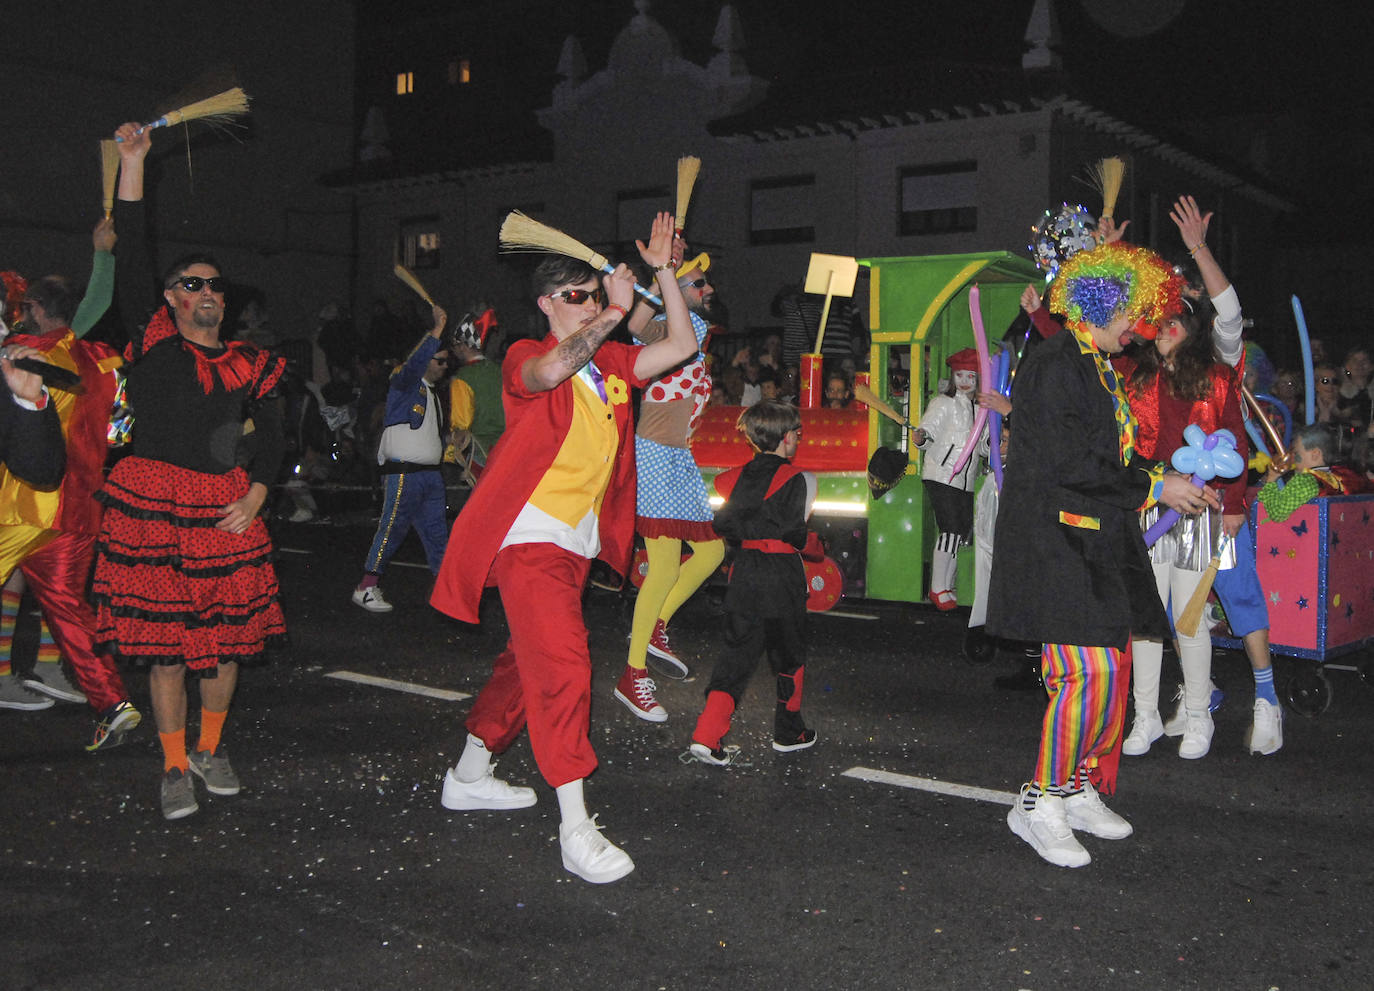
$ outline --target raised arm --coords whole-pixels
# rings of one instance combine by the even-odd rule
[[[1220,359],[1233,367],[1238,365],[1243,351],[1242,341],[1243,319],[1239,300],[1234,288],[1220,267],[1206,242],[1206,236],[1213,212],[1202,213],[1193,197],[1184,195],[1173,206],[1170,216],[1178,229],[1184,245],[1197,265],[1207,292],[1217,313],[1214,338],[1215,348]]]
[[[662,339],[646,345],[637,356],[634,369],[636,375],[643,379],[651,379],[689,360],[697,352],[697,343],[688,309],[675,275],[673,224],[673,213],[661,212],[655,217],[648,246],[639,240],[636,244],[645,263],[654,269],[659,294],[663,300],[668,334]]]
[[[520,368],[521,378],[526,389],[531,392],[547,391],[554,388],[572,376],[590,360],[604,341],[620,325],[633,301],[635,278],[623,262],[601,281],[609,301],[606,307],[583,327],[560,341],[552,350],[528,359]]]

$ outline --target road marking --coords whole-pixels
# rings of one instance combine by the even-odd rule
[[[379,677],[348,671],[326,672],[325,677],[429,697],[452,701],[459,701],[471,698],[470,694],[456,691],[440,689],[414,683]]]
[[[871,614],[866,614],[832,609],[812,613],[812,615],[827,616],[876,621],[881,617]]]
[[[281,553],[307,555],[311,555],[315,552],[309,550],[280,546],[280,545],[275,549]]]
[[[389,562],[389,566],[394,567],[413,568],[424,569],[428,570],[428,564],[424,563],[399,561],[393,560]]]
[[[998,791],[933,779],[912,776],[863,767],[854,767],[842,772],[842,776],[850,777],[870,782],[890,785],[1009,806],[1013,805],[1018,797],[1016,793]]]

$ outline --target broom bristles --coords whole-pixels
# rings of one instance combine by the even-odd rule
[[[102,175],[102,199],[104,212],[107,219],[111,216],[116,186],[116,180],[120,162],[118,143],[113,139],[101,139],[100,144]]]
[[[677,178],[676,205],[674,225],[676,231],[681,232],[685,227],[685,219],[692,192],[700,171],[701,160],[693,155],[679,158],[677,165]]]
[[[1094,186],[1101,192],[1103,204],[1102,216],[1114,219],[1114,211],[1123,182],[1126,166],[1124,160],[1118,157],[1110,157],[1101,160],[1092,168],[1091,173]]]
[[[394,267],[394,274],[426,302],[431,307],[435,306],[433,299],[416,277],[406,268],[398,262]]]
[[[506,252],[519,252],[526,251],[549,252],[579,259],[599,270],[605,269],[609,263],[606,258],[566,233],[537,221],[518,211],[510,211],[500,227],[499,238],[501,249]]]
[[[225,121],[248,114],[250,107],[250,99],[241,87],[235,87],[220,93],[169,112],[155,123],[159,126],[168,126],[191,120],[209,119],[221,121]]]

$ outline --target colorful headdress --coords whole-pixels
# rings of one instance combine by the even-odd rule
[[[703,274],[709,271],[711,260],[708,253],[703,252],[691,259],[685,259],[683,263],[677,269],[675,273],[675,278],[680,278],[687,273],[695,269],[699,269]]]
[[[18,322],[21,316],[20,306],[27,292],[27,280],[15,270],[0,271],[0,280],[4,282],[5,297],[0,301],[4,306],[3,316],[6,322],[12,325]]]
[[[465,313],[454,333],[455,342],[476,350],[483,350],[489,333],[499,325],[495,310],[489,307],[479,315],[475,315],[471,312]]]
[[[1062,265],[1050,289],[1050,308],[1066,317],[1071,324],[1089,323],[1103,327],[1122,314],[1131,319],[1142,336],[1153,337],[1156,326],[1179,312],[1184,281],[1164,260],[1149,250],[1119,241],[1077,253]]]

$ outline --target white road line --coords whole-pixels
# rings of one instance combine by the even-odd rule
[[[881,617],[875,615],[852,612],[841,610],[831,609],[812,613],[812,615],[823,616],[831,616],[845,618],[876,621]]]
[[[415,568],[428,570],[428,564],[424,563],[399,561],[393,560],[388,563],[388,566],[394,567]]]
[[[870,782],[890,785],[1009,806],[1015,803],[1018,794],[941,781],[936,779],[917,777],[863,767],[853,767],[843,772],[842,776],[851,777]]]
[[[276,550],[281,553],[307,555],[311,555],[315,552],[308,550],[281,546],[277,546]]]
[[[471,694],[429,687],[415,683],[396,680],[347,671],[327,672],[325,677],[429,697],[452,701],[459,701],[471,698]]]

